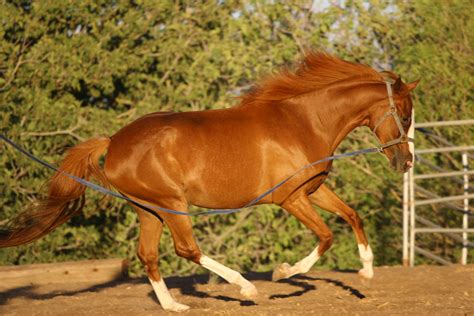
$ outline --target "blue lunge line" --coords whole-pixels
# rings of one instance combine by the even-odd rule
[[[63,171],[56,167],[36,157],[22,148],[4,135],[0,133],[0,138],[31,159],[40,164],[48,168],[56,171],[92,189],[113,197],[125,200],[143,208],[177,215],[196,216],[200,215],[223,214],[229,214],[237,212],[255,205],[265,197],[276,190],[288,181],[303,171],[320,163],[326,162],[373,152],[381,152],[377,147],[359,150],[352,152],[329,156],[306,165],[301,168],[294,173],[277,184],[240,208],[230,209],[217,209],[193,213],[188,213],[165,208],[150,204],[138,202],[130,198],[96,184]]]

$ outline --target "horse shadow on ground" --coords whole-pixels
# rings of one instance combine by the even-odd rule
[[[52,299],[58,296],[72,296],[83,293],[92,292],[97,292],[123,285],[131,285],[148,284],[147,278],[126,278],[120,277],[114,280],[100,284],[90,286],[77,290],[56,290],[45,293],[38,293],[39,286],[35,285],[29,285],[10,289],[0,292],[0,305],[4,305],[10,300],[16,298],[26,298],[34,300],[47,300]],[[179,289],[182,295],[200,298],[209,298],[229,302],[239,302],[241,306],[253,306],[258,304],[254,301],[249,299],[241,299],[220,294],[215,295],[198,290],[196,285],[209,283],[209,274],[180,277],[172,277],[166,278],[166,282],[169,288],[175,288]],[[277,282],[284,283],[292,286],[297,289],[290,293],[273,294],[268,298],[271,300],[288,298],[301,296],[312,291],[317,290],[315,283],[320,282],[324,282],[332,284],[348,292],[353,296],[359,299],[364,299],[366,296],[357,289],[348,285],[337,279],[312,277],[304,275],[297,275],[289,279],[284,279]],[[243,275],[250,281],[261,281],[272,282],[272,272],[250,272]],[[157,303],[159,302],[151,289],[147,296]],[[350,273],[356,273],[355,271],[349,270],[337,272]]]
[[[8,300],[21,297],[36,300],[46,300],[54,298],[58,296],[72,296],[83,293],[90,292],[98,292],[115,287],[119,285],[126,284],[138,284],[145,283],[147,280],[137,279],[132,279],[120,277],[111,281],[100,284],[93,285],[83,288],[79,290],[57,290],[51,291],[47,293],[37,293],[37,289],[41,286],[33,284],[10,289],[0,292],[0,305],[5,305]]]

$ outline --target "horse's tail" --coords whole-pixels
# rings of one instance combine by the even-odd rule
[[[34,203],[19,215],[0,226],[0,248],[21,245],[31,242],[45,235],[50,232],[73,216],[79,213],[83,209],[85,199],[84,194],[86,187],[58,171],[49,181],[49,189],[48,196],[44,199]],[[66,173],[82,178],[87,179],[92,176],[105,186],[110,186],[104,172],[99,165],[99,158],[107,149],[110,143],[110,139],[106,137],[101,137],[88,140],[70,149],[67,153],[59,168]]]

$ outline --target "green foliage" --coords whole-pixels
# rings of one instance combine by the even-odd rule
[[[2,1],[0,9],[0,129],[34,154],[51,162],[59,162],[66,148],[92,136],[111,135],[121,127],[144,114],[156,111],[184,111],[223,108],[237,104],[235,97],[245,92],[258,78],[298,59],[304,48],[325,49],[347,59],[370,64],[380,68],[392,68],[406,80],[423,79],[415,93],[418,121],[458,119],[468,118],[474,112],[472,98],[472,12],[469,1],[416,1],[403,4],[398,1],[346,1],[340,6],[323,7],[316,0],[313,11],[310,4],[261,1],[228,2],[120,1],[26,1]],[[234,268],[265,271],[284,261],[295,262],[311,250],[317,242],[314,236],[293,218],[275,206],[261,206],[235,215],[194,218],[195,234],[203,251]],[[131,208],[116,200],[102,199],[100,194],[88,191],[85,212],[32,245],[0,250],[0,264],[13,264],[113,257],[131,258],[133,273],[140,273],[142,269],[135,255],[139,226],[137,217]],[[392,172],[382,157],[371,155],[335,163],[329,185],[362,216],[376,256],[376,264],[398,264],[401,256],[401,176]],[[29,202],[40,196],[42,185],[52,173],[1,144],[0,165],[4,174],[0,179],[0,221],[14,216]],[[355,268],[359,265],[356,245],[351,228],[339,218],[324,213],[325,219],[335,234],[334,246],[321,260],[320,265],[332,268]],[[190,273],[199,268],[175,256],[169,232],[165,230],[160,249],[161,259],[160,267],[164,275]],[[370,146],[374,143],[365,129],[353,133],[340,147],[341,152]],[[444,136],[466,145],[474,133],[465,128],[443,130]],[[459,168],[459,163],[452,159],[434,156],[433,161],[444,166]],[[447,241],[437,241],[436,245],[453,258],[458,253],[449,250]],[[433,188],[450,194],[440,183],[432,183]]]

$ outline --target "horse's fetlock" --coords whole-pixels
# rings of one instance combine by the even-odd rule
[[[323,244],[328,248],[332,245],[333,241],[333,233],[330,231],[321,234],[320,239],[320,243]]]
[[[145,265],[149,265],[155,263],[157,263],[158,259],[158,255],[156,254],[151,254],[146,252],[142,250],[138,250],[137,255],[140,261]]]

